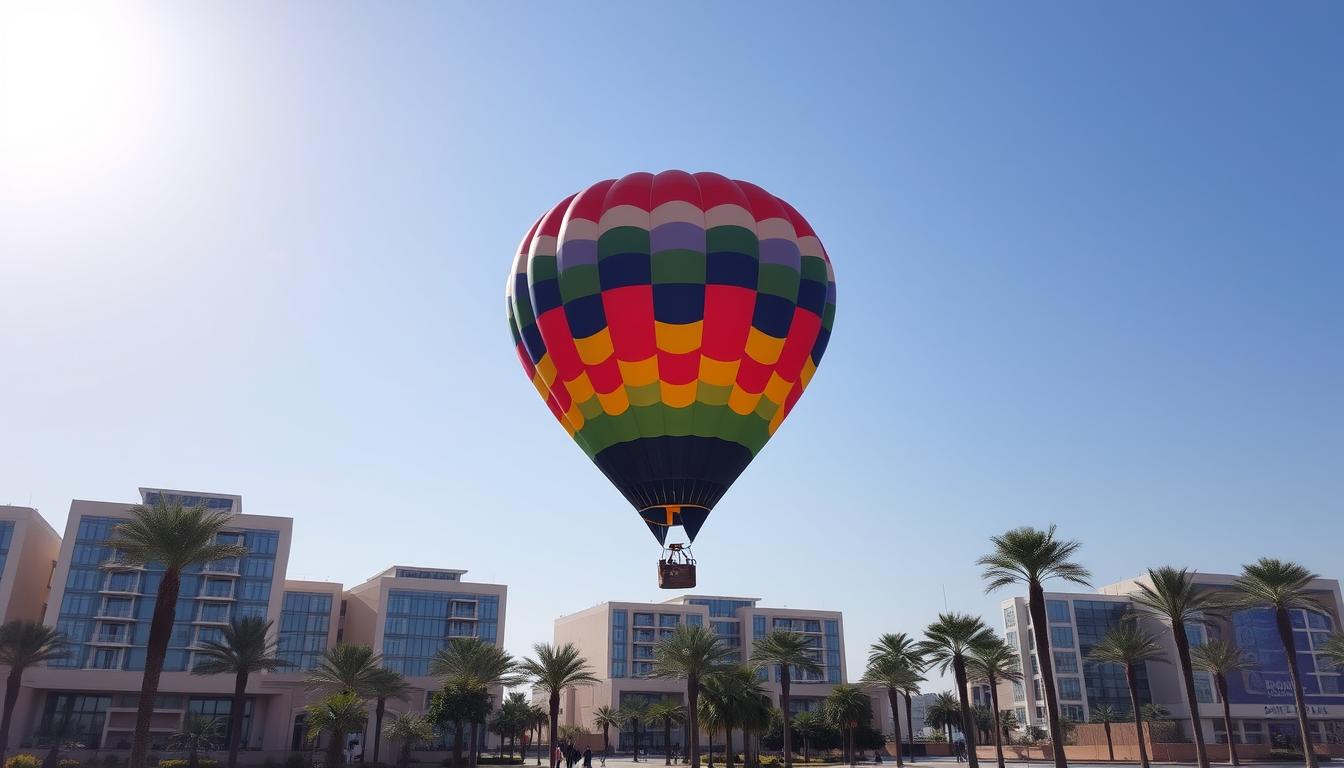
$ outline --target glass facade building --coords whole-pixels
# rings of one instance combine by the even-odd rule
[[[428,676],[430,659],[453,638],[474,637],[492,644],[497,642],[499,611],[499,599],[492,595],[394,589],[389,592],[385,613],[382,655],[385,667],[411,677]]]
[[[286,591],[283,598],[281,617],[277,638],[277,657],[286,664],[284,670],[306,672],[315,668],[327,648],[333,603],[332,594],[324,593]]]
[[[152,563],[145,567],[119,566],[114,548],[108,544],[121,518],[84,516],[79,522],[56,625],[70,639],[68,656],[50,666],[143,671],[150,622],[164,571],[163,565]],[[187,671],[190,667],[193,648],[200,643],[220,639],[220,629],[236,617],[267,617],[279,535],[275,530],[236,530],[220,533],[217,542],[243,545],[247,551],[243,557],[190,566],[182,571],[174,621],[163,671]]]

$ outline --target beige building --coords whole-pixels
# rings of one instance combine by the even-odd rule
[[[46,612],[53,575],[61,543],[60,537],[47,521],[32,508],[0,505],[0,623],[17,619],[42,620]]]
[[[791,693],[793,711],[815,711],[834,685],[847,680],[843,648],[843,620],[840,612],[761,607],[757,598],[686,595],[661,603],[608,602],[555,620],[554,643],[574,643],[598,674],[600,683],[566,690],[561,703],[561,724],[580,724],[594,733],[593,712],[600,706],[621,707],[667,699],[684,705],[685,682],[651,678],[655,644],[682,624],[708,627],[735,651],[733,661],[750,662],[753,641],[776,629],[795,631],[811,640],[824,673],[813,676],[794,669]],[[663,747],[662,729],[649,729],[639,735],[639,746],[655,750]],[[626,750],[634,748],[634,725],[627,724],[613,741],[613,749]],[[777,670],[760,670],[762,682],[778,704],[779,686]],[[673,744],[683,745],[680,729],[673,732]]]
[[[142,488],[140,503],[154,504],[163,496],[224,511],[232,517],[220,540],[245,546],[245,556],[185,570],[151,730],[154,750],[161,750],[188,712],[231,718],[232,677],[191,675],[201,644],[218,638],[230,621],[251,615],[272,621],[284,670],[250,677],[242,725],[245,763],[256,763],[313,748],[305,741],[304,706],[313,698],[302,681],[327,649],[340,642],[369,644],[384,656],[386,666],[405,673],[416,690],[408,702],[389,701],[389,712],[424,709],[433,681],[425,675],[430,657],[452,637],[471,636],[501,643],[506,587],[462,582],[464,571],[398,566],[346,591],[340,583],[286,580],[293,522],[290,518],[244,514],[240,496]],[[50,741],[55,724],[70,723],[63,737],[100,752],[129,748],[148,634],[162,569],[117,566],[115,549],[105,546],[116,524],[128,517],[133,504],[75,500],[58,551],[30,533],[39,528],[30,520],[24,534],[36,542],[32,556],[11,545],[0,583],[7,601],[11,564],[46,561],[40,584],[53,584],[44,619],[68,637],[68,657],[28,671],[16,708],[9,749],[39,748]],[[0,507],[0,532],[10,509]]]
[[[1120,714],[1132,711],[1123,667],[1089,661],[1088,653],[1109,630],[1135,614],[1131,597],[1149,578],[1145,575],[1103,587],[1096,593],[1045,593],[1049,640],[1061,713],[1077,722],[1088,722],[1096,708],[1107,705]],[[1300,742],[1286,659],[1271,613],[1262,608],[1232,608],[1208,615],[1186,627],[1192,646],[1212,638],[1227,640],[1240,648],[1252,662],[1251,668],[1230,676],[1228,695],[1233,721],[1233,737],[1237,743],[1286,747]],[[1344,677],[1318,654],[1321,646],[1332,633],[1340,631],[1344,605],[1338,580],[1318,579],[1308,585],[1321,610],[1292,610],[1295,651],[1303,676],[1306,701],[1316,743],[1344,744]],[[1003,601],[1003,631],[1008,642],[1026,659],[1023,683],[1002,683],[999,692],[1000,709],[1013,709],[1018,723],[1046,728],[1046,714],[1036,649],[1025,598],[1018,597]],[[1141,704],[1161,704],[1189,729],[1190,708],[1175,663],[1146,663],[1138,671]],[[1195,672],[1196,709],[1203,734],[1209,743],[1227,743],[1221,702],[1210,675]],[[1168,659],[1176,660],[1174,642],[1168,626],[1143,614],[1141,625],[1164,644]],[[1197,573],[1196,585],[1231,597],[1234,575]]]

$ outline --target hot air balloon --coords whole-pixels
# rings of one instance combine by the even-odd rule
[[[522,368],[557,420],[635,509],[664,549],[659,562],[660,586],[668,589],[695,586],[695,562],[688,549],[716,504],[779,427],[813,377],[829,340],[836,306],[835,278],[828,256],[808,222],[792,206],[755,185],[711,173],[641,173],[600,181],[560,201],[534,223],[521,241],[506,288],[507,316]],[[684,528],[687,544],[667,543],[669,529]]]

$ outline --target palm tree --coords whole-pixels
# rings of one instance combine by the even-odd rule
[[[646,713],[649,705],[645,702],[638,699],[631,699],[621,706],[620,712],[623,721],[630,724],[633,742],[632,751],[634,762],[639,762],[639,755],[642,731],[641,722],[645,720]]]
[[[536,764],[541,765],[541,756],[542,732],[548,722],[548,716],[547,711],[534,704],[530,708],[530,715],[529,719],[533,730],[535,730],[536,736],[535,742],[536,746]]]
[[[1227,676],[1231,673],[1246,669],[1251,666],[1250,661],[1241,649],[1223,640],[1209,640],[1203,644],[1192,649],[1191,654],[1193,666],[1197,669],[1208,672],[1213,676],[1216,688],[1223,705],[1224,723],[1228,741],[1230,763],[1235,766],[1240,765],[1236,749],[1233,724],[1227,688]]]
[[[23,619],[17,619],[0,626],[0,665],[9,667],[3,703],[3,714],[0,718],[0,765],[4,764],[6,749],[9,739],[13,713],[20,691],[24,672],[30,666],[66,657],[67,653],[64,648],[66,638],[61,632],[35,621]]]
[[[1004,709],[999,714],[999,726],[1002,731],[1004,740],[1007,741],[1010,737],[1011,731],[1019,727],[1019,723],[1013,710],[1011,709]]]
[[[327,648],[317,665],[305,674],[305,682],[309,690],[330,694],[352,692],[363,698],[368,694],[372,678],[382,669],[380,656],[369,645],[351,644],[339,644]]]
[[[120,567],[143,567],[154,563],[164,568],[156,596],[146,647],[146,655],[128,768],[145,768],[149,744],[149,730],[159,683],[176,614],[182,571],[189,566],[242,557],[248,552],[244,546],[218,543],[218,536],[230,523],[230,515],[201,504],[188,508],[168,494],[159,494],[154,505],[141,504],[130,508],[128,518],[114,527],[111,539],[103,544],[115,550],[113,565]]]
[[[587,662],[572,642],[556,647],[546,643],[533,644],[534,657],[525,658],[518,666],[517,671],[548,693],[549,747],[553,751],[558,739],[558,719],[561,693],[564,689],[578,685],[587,685],[599,682]]]
[[[1091,708],[1091,723],[1103,725],[1108,749],[1108,760],[1115,761],[1112,736],[1111,724],[1119,721],[1117,713],[1113,707],[1104,704],[1100,704]]]
[[[1143,768],[1150,768],[1143,729],[1144,712],[1140,704],[1137,673],[1138,665],[1150,662],[1167,662],[1166,658],[1159,643],[1151,636],[1146,633],[1133,621],[1124,621],[1110,630],[1097,644],[1087,657],[1094,662],[1119,664],[1124,668],[1134,715],[1141,764]]]
[[[1133,596],[1134,604],[1141,610],[1158,617],[1168,624],[1172,633],[1190,715],[1198,765],[1202,768],[1208,768],[1209,761],[1198,710],[1186,623],[1201,622],[1203,612],[1218,608],[1212,592],[1198,587],[1194,582],[1194,573],[1184,568],[1180,569],[1164,566],[1156,569],[1148,569],[1148,583],[1139,582],[1137,591]]]
[[[188,768],[199,768],[199,752],[213,749],[218,746],[221,738],[221,723],[217,718],[199,714],[189,713],[185,715],[180,729],[171,735],[169,742],[171,748],[188,751]]]
[[[1045,531],[1029,527],[1017,528],[990,539],[995,551],[978,559],[977,563],[984,568],[982,575],[988,592],[1016,583],[1024,584],[1028,590],[1028,606],[1046,702],[1048,724],[1056,768],[1067,768],[1067,762],[1063,747],[1065,740],[1060,724],[1060,714],[1051,653],[1043,584],[1052,577],[1089,587],[1090,572],[1071,560],[1081,546],[1081,542],[1055,539],[1056,526],[1052,525]]]
[[[805,762],[810,761],[810,742],[820,734],[825,728],[825,724],[815,712],[804,711],[793,717],[793,726],[803,741],[803,753]]]
[[[952,727],[961,722],[960,703],[956,695],[948,690],[938,694],[926,710],[926,724],[935,729],[944,731],[950,745],[952,742]]]
[[[780,685],[780,708],[783,714],[783,747],[785,768],[792,768],[791,721],[791,672],[795,669],[815,675],[823,674],[823,669],[817,660],[819,652],[803,635],[781,630],[776,630],[754,641],[751,662],[758,667],[777,666]]]
[[[191,670],[194,675],[233,674],[235,679],[225,742],[228,752],[227,767],[235,768],[241,739],[241,728],[246,700],[246,688],[250,674],[273,671],[282,665],[276,655],[277,642],[270,636],[272,622],[260,617],[245,617],[233,621],[221,631],[221,640],[203,642],[196,655],[200,660]]]
[[[1319,576],[1299,564],[1271,558],[1262,558],[1255,563],[1243,566],[1243,573],[1233,582],[1234,589],[1240,594],[1235,604],[1248,608],[1268,608],[1273,614],[1278,632],[1287,660],[1306,764],[1310,768],[1317,768],[1318,763],[1310,735],[1310,728],[1301,679],[1290,614],[1292,609],[1322,610],[1321,605],[1308,593],[1308,585]]]
[[[845,751],[848,763],[852,766],[856,764],[856,752],[854,748],[854,732],[859,724],[868,722],[871,718],[871,699],[856,686],[848,684],[837,684],[825,699],[824,710],[829,721],[846,735]]]
[[[624,716],[619,709],[604,705],[597,708],[594,712],[594,725],[600,729],[603,737],[603,756],[607,755],[609,751],[609,730],[613,727],[620,728],[625,722]]]
[[[354,732],[361,732],[367,724],[368,715],[365,703],[353,690],[331,695],[306,707],[306,724],[308,728],[308,740],[315,743],[322,732],[330,733],[325,764],[326,768],[340,768],[344,763],[344,749],[345,735]]]
[[[996,635],[980,646],[973,648],[967,662],[968,674],[971,680],[985,682],[990,691],[992,724],[998,768],[1004,768],[1002,728],[1000,721],[998,693],[998,684],[1003,681],[1020,682],[1023,678],[1019,659],[1013,649],[1003,640]]]
[[[1338,670],[1344,671],[1344,633],[1336,632],[1328,638],[1321,648],[1318,649],[1318,654],[1321,655]]]
[[[923,671],[925,662],[919,651],[918,642],[903,633],[886,633],[880,636],[877,642],[870,646],[869,657],[870,665],[882,659],[887,659],[883,664],[889,664],[895,667],[907,667],[916,673],[916,677],[908,681],[908,685],[899,689],[905,698],[906,704],[907,731],[910,750],[910,762],[916,762],[914,752],[914,733],[912,715],[912,696],[919,693],[918,683],[923,681],[923,677],[918,677],[918,673]],[[900,765],[899,746],[900,729],[897,725],[896,732],[898,740],[898,765]],[[896,711],[893,705],[893,718]]]
[[[706,627],[681,624],[669,635],[661,640],[655,648],[655,656],[653,664],[653,677],[667,679],[681,679],[686,681],[687,697],[690,731],[689,757],[693,768],[700,768],[699,744],[698,701],[701,678],[726,662],[734,651]]]
[[[685,718],[685,710],[680,704],[670,701],[660,701],[650,706],[646,713],[647,721],[654,724],[661,723],[664,730],[665,765],[672,765],[671,757],[672,749],[671,739],[672,725],[682,723]]]
[[[732,735],[734,727],[741,728],[745,755],[748,738],[747,733],[759,712],[759,699],[767,695],[755,671],[741,664],[718,668],[704,678],[702,694],[709,699],[725,732],[726,762],[728,767],[732,768],[735,758]]]
[[[782,716],[774,706],[769,695],[762,690],[758,693],[747,697],[742,703],[739,723],[742,730],[744,743],[744,765],[751,767],[759,766],[759,735],[770,727],[775,717],[779,716],[782,724]]]
[[[510,654],[493,644],[474,637],[458,637],[452,639],[430,659],[429,673],[442,680],[446,688],[455,688],[460,706],[450,707],[454,717],[454,752],[455,766],[461,766],[463,725],[468,723],[472,726],[470,751],[474,762],[476,758],[479,726],[483,724],[490,708],[490,688],[501,685],[509,685],[522,681],[517,675],[519,665]]]
[[[968,680],[967,661],[975,651],[997,640],[995,633],[979,618],[969,614],[943,613],[926,630],[926,639],[919,646],[921,652],[931,665],[936,665],[943,674],[952,669],[958,693],[961,718],[961,730],[966,741],[968,768],[977,768],[978,762],[976,751],[975,727],[967,692]]]
[[[900,694],[924,679],[912,668],[900,660],[889,656],[880,655],[870,661],[861,682],[883,689],[886,693],[892,712],[893,735],[897,748],[896,758],[898,767],[903,765],[902,752],[902,732],[900,720],[899,700]]]
[[[409,698],[411,687],[400,672],[380,667],[369,679],[367,690],[368,695],[375,699],[374,721],[373,763],[378,765],[379,759],[382,733],[387,701],[391,699],[405,701]]]
[[[410,713],[393,717],[383,729],[384,735],[391,740],[400,744],[397,763],[397,768],[409,768],[412,749],[417,745],[432,742],[436,735],[433,723],[424,715]]]

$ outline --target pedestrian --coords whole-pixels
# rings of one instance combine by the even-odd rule
[[[559,768],[565,758],[559,744],[558,744],[553,748],[552,761],[554,768]]]
[[[592,753],[590,748],[585,748],[582,754],[582,760],[583,768],[592,768]]]

